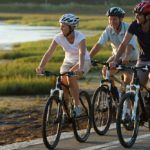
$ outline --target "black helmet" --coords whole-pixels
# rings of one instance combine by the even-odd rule
[[[125,12],[122,8],[118,7],[113,7],[109,9],[106,14],[108,16],[115,16],[123,18],[125,14]]]

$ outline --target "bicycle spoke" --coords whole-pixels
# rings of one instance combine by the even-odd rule
[[[43,131],[42,129],[43,136],[43,140],[46,146],[51,149],[51,148],[55,148],[59,140],[61,131],[61,123],[62,115],[62,111],[60,103],[58,103],[58,99],[54,96],[53,96],[51,97],[50,97],[46,105],[43,117]]]
[[[131,147],[134,143],[136,139],[138,133],[139,123],[139,112],[138,108],[140,107],[137,107],[136,113],[135,115],[133,111],[134,109],[134,94],[132,93],[129,93],[125,94],[121,101],[120,106],[119,104],[119,109],[117,119],[117,131],[118,137],[121,143],[124,147]]]
[[[88,94],[84,91],[83,90],[80,94],[80,100],[82,108],[82,113],[79,117],[75,117],[73,120],[75,121],[73,121],[73,125],[74,133],[76,138],[79,142],[83,142],[86,141],[90,133],[91,125],[91,117],[90,100]]]
[[[95,131],[99,134],[102,135],[106,134],[107,130],[108,131],[111,121],[112,117],[111,114],[112,104],[108,98],[109,97],[108,95],[108,91],[105,87],[101,87],[99,88],[98,88],[94,94],[93,98],[93,102],[92,106],[93,110],[93,123]]]

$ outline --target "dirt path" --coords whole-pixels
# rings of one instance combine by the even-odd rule
[[[33,106],[34,99],[37,99],[34,97],[18,97],[2,97],[1,96],[0,101],[3,105],[6,103],[7,103],[7,108],[5,108],[5,111],[0,112],[0,145],[8,144],[16,142],[25,141],[26,141],[40,137],[41,137],[41,133],[42,117],[44,106],[46,102],[46,100],[44,100],[40,102],[36,102],[36,106],[35,103]],[[15,105],[16,109],[14,107],[12,110],[12,105]],[[30,102],[31,107],[29,107],[28,105]],[[28,106],[26,109],[24,109],[25,106]],[[11,108],[11,109],[9,108],[10,106]],[[23,101],[22,103],[20,102]],[[2,105],[1,108],[2,110]],[[19,107],[21,108],[16,108]]]
[[[44,107],[46,103],[47,97],[38,97],[39,100],[38,101],[36,97],[0,97],[0,141],[0,145],[10,144],[12,143],[25,141],[29,141],[33,139],[40,138],[42,137],[42,118]],[[63,130],[68,131],[72,130],[71,125],[64,127]],[[5,108],[5,112],[3,109],[3,108]],[[1,111],[2,108],[3,111]]]

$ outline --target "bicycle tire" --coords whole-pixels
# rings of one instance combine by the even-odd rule
[[[102,86],[97,88],[93,95],[92,102],[92,111],[93,125],[95,132],[99,135],[105,135],[109,129],[110,125],[112,121],[112,100],[109,93],[110,93],[107,86]],[[107,106],[104,105],[108,104],[107,105]],[[102,105],[104,106],[101,106]]]
[[[131,124],[131,129],[129,130],[129,126],[128,128],[126,124],[125,126],[125,121],[123,121],[122,117],[124,102],[127,101],[127,103],[130,99],[132,104],[134,104],[134,102],[135,94],[131,92],[129,93],[124,94],[119,105],[117,118],[116,125],[117,132],[118,138],[122,146],[126,148],[131,148],[135,142],[138,134],[140,120],[139,113],[139,105],[138,103],[137,109],[136,116],[134,121],[131,120],[133,119],[129,119],[132,121],[129,122],[128,120],[127,124]],[[132,131],[131,136],[130,138],[128,137],[130,134],[127,132],[131,131],[131,133]],[[124,132],[123,134],[123,130],[125,127],[125,133]],[[128,134],[127,136],[125,135],[126,134],[124,133]],[[132,108],[131,110],[132,113]],[[135,107],[131,107],[133,108]]]
[[[45,108],[43,116],[43,122],[42,131],[43,141],[45,145],[48,149],[54,149],[57,145],[59,141],[61,133],[61,129],[62,113],[62,107],[60,101],[59,103],[59,98],[56,96],[52,96],[50,97],[49,97],[47,102]]]
[[[82,114],[79,118],[73,117],[73,124],[72,122],[74,134],[77,141],[81,142],[85,142],[88,138],[90,134],[90,130],[92,125],[91,110],[91,103],[89,95],[86,91],[81,91],[79,95],[80,96],[80,100],[82,108],[82,112],[83,110]]]

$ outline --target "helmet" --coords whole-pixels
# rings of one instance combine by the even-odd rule
[[[79,17],[78,17],[73,14],[65,14],[59,19],[59,23],[64,23],[68,25],[76,27],[79,23]]]
[[[146,2],[141,2],[135,6],[134,10],[134,14],[135,13],[147,14],[148,13],[149,15],[150,11],[150,2],[148,1],[144,1]]]
[[[106,14],[108,16],[117,16],[123,18],[125,14],[125,12],[122,8],[118,7],[113,7],[109,9]]]

